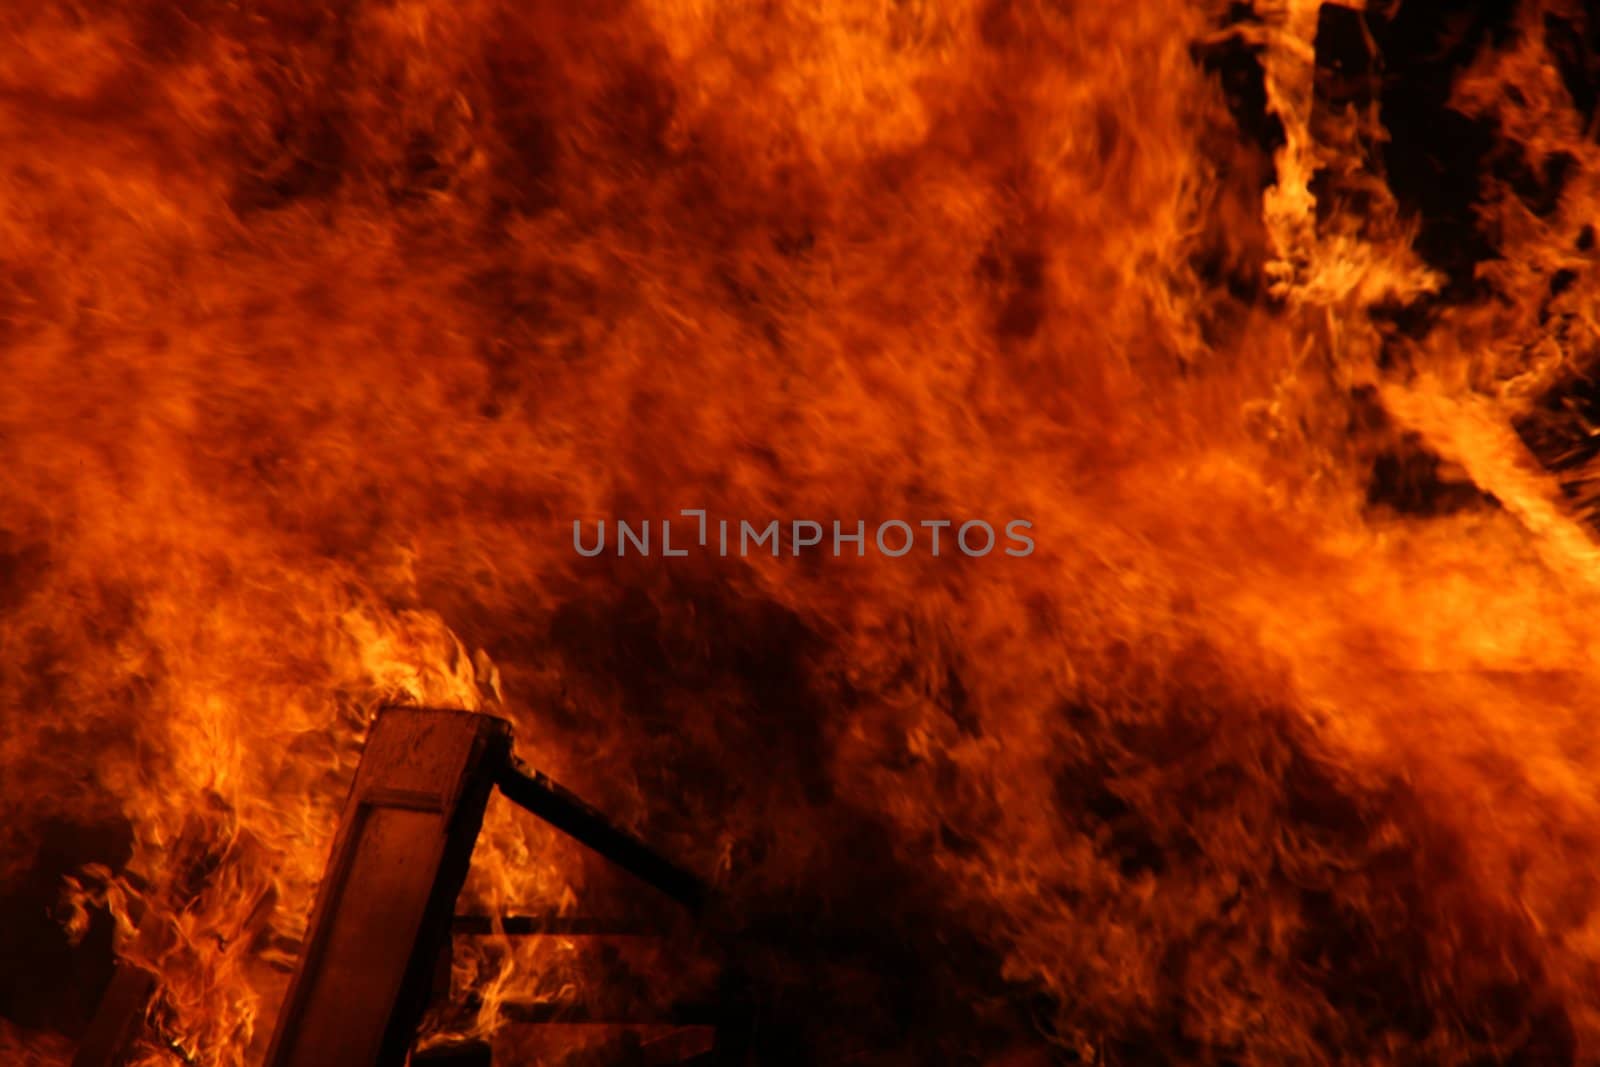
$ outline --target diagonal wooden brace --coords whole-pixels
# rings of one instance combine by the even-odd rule
[[[639,839],[613,825],[598,811],[571,792],[541,773],[525,769],[513,757],[502,770],[497,782],[503,795],[595,852],[673,899],[693,913],[699,913],[707,902],[707,888],[699,878],[661,856]]]

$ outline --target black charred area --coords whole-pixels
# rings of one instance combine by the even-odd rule
[[[1371,170],[1382,177],[1404,216],[1417,222],[1416,252],[1447,279],[1441,292],[1406,304],[1377,307],[1371,312],[1381,328],[1403,343],[1384,348],[1383,369],[1404,373],[1404,341],[1425,338],[1443,308],[1501,299],[1477,268],[1499,257],[1498,236],[1482,213],[1490,183],[1504,187],[1537,217],[1552,216],[1576,165],[1572,155],[1559,151],[1543,154],[1509,136],[1493,116],[1469,116],[1449,105],[1451,90],[1460,76],[1485,50],[1511,47],[1519,8],[1514,0],[1486,3],[1452,0],[1446,3],[1373,5],[1365,12],[1330,3],[1321,7],[1316,45],[1318,108],[1326,116],[1375,108],[1387,138],[1364,146]],[[1592,14],[1544,15],[1545,45],[1577,107],[1592,125],[1600,41]],[[1397,454],[1376,461],[1370,488],[1371,502],[1415,514],[1435,514],[1441,492],[1448,512],[1467,498],[1450,487],[1435,486],[1433,457]],[[1323,171],[1314,180],[1321,213],[1361,213],[1364,190],[1341,188],[1340,176]],[[1518,428],[1540,459],[1551,465],[1571,452],[1567,441],[1581,430],[1530,430],[1541,417]],[[1550,280],[1552,299],[1573,279],[1559,271]],[[1573,235],[1578,250],[1593,246],[1592,230]],[[1570,410],[1584,406],[1584,400],[1553,398],[1552,405]]]
[[[1538,316],[1542,328],[1570,354],[1564,366],[1523,414],[1512,422],[1522,442],[1543,467],[1557,478],[1564,498],[1573,512],[1600,529],[1600,352],[1594,344],[1581,311],[1571,308],[1563,298],[1579,277],[1573,269],[1561,269],[1552,276]],[[1573,245],[1578,253],[1591,253],[1594,247],[1593,227],[1585,226]]]
[[[615,568],[614,597],[570,601],[553,614],[547,630],[508,639],[503,632],[489,648],[499,663],[541,659],[554,664],[581,706],[616,706],[625,720],[603,727],[552,707],[547,721],[595,778],[568,783],[605,807],[608,773],[603,738],[624,730],[630,738],[629,768],[654,808],[641,833],[675,855],[715,862],[705,846],[725,827],[738,827],[718,889],[727,913],[713,919],[718,944],[750,1004],[754,1064],[793,1065],[846,1062],[853,1058],[912,1063],[980,1063],[1000,1048],[1056,1056],[1036,1033],[1038,1003],[1028,988],[1003,980],[1003,950],[966,922],[940,880],[929,877],[929,854],[905,848],[901,832],[882,812],[839,795],[829,768],[837,696],[817,689],[817,663],[827,646],[799,615],[773,602],[736,596],[726,579],[658,577],[602,558],[594,565]],[[955,810],[932,846],[970,857],[993,811]],[[978,730],[969,697],[953,666],[941,695],[957,733]],[[936,758],[933,766],[903,763],[905,774],[927,773],[954,795],[965,787],[954,764]],[[715,734],[684,730],[688,722],[715,723]],[[766,812],[770,818],[746,821],[741,812]]]
[[[1556,475],[1568,505],[1593,525],[1600,525],[1600,421],[1600,353],[1588,353],[1538,398],[1532,410],[1514,423],[1519,436],[1546,469]]]
[[[1067,998],[1054,1005],[1055,1025],[1106,1033],[1103,1062],[1131,1067],[1160,1063],[1247,1063],[1244,1046],[1201,1037],[1198,1027],[1220,1001],[1248,1011],[1252,982],[1231,962],[1240,958],[1270,959],[1285,983],[1275,995],[1281,1007],[1309,1020],[1317,1041],[1354,1061],[1423,1066],[1439,1062],[1436,1048],[1479,1049],[1471,1064],[1568,1065],[1578,1062],[1573,1024],[1539,962],[1537,933],[1522,915],[1508,912],[1461,862],[1459,843],[1442,834],[1429,802],[1398,778],[1354,782],[1287,713],[1232,690],[1210,652],[1199,642],[1186,654],[1186,683],[1128,680],[1128,704],[1068,704],[1060,713],[1080,747],[1059,769],[1056,805],[1064,830],[1091,840],[1104,877],[1046,887],[1079,913],[1101,915],[1110,926],[1137,929],[1145,943],[1161,946],[1161,990],[1143,1015],[1098,1020]],[[1191,886],[1195,900],[1158,913],[1138,905],[1140,885],[1155,885],[1163,895]],[[1239,821],[1279,828],[1272,838],[1240,837]],[[1264,1054],[1267,1062],[1295,1062],[1288,1049]],[[1286,933],[1289,952],[1281,950],[1272,930]],[[1216,900],[1201,895],[1232,886]]]
[[[855,805],[816,775],[836,706],[814,683],[825,643],[796,613],[760,599],[738,599],[719,582],[684,580],[665,588],[621,569],[614,599],[569,603],[529,646],[554,651],[568,686],[616,693],[641,747],[642,788],[661,802],[649,834],[693,855],[695,828],[733,824],[744,809],[779,812],[825,832],[800,836],[786,820],[743,828],[720,885],[734,907],[728,941],[756,1018],[754,1062],[789,1066],[830,1062],[987,1063],[1002,1049],[1023,1063],[1236,1064],[1271,1040],[1253,1032],[1229,1041],[1203,1031],[1220,998],[1242,1012],[1259,997],[1288,998],[1320,1042],[1358,1059],[1426,1067],[1443,1047],[1481,1049],[1481,1062],[1551,1067],[1576,1063],[1576,1042],[1566,1008],[1540,969],[1536,933],[1467,868],[1430,804],[1401,779],[1356,782],[1321,752],[1312,730],[1232,684],[1226,663],[1199,638],[1163,670],[1128,648],[1108,690],[1061,707],[1062,749],[1050,802],[1063,850],[1086,846],[1094,862],[1050,879],[997,936],[973,936],[981,926],[926,869],[930,862],[979,862],[1005,828],[1005,811],[942,753],[888,764],[913,789],[931,781],[944,818],[928,848],[906,849],[902,831],[880,810]],[[1096,992],[1065,996],[998,979],[1006,950],[1027,952],[1030,925],[1060,908],[1086,929],[1130,930],[1159,960],[1159,988],[1137,1009]],[[718,738],[685,735],[674,699],[717,702]],[[953,665],[946,695],[955,732],[977,715]],[[1085,961],[1055,960],[1064,982],[1088,981]],[[578,752],[595,726],[572,718],[563,727]],[[719,756],[728,740],[754,757],[732,766]],[[1277,962],[1265,972],[1231,966],[1238,955]],[[1094,1034],[1092,1060],[1071,1051],[1082,1034]],[[524,654],[506,645],[497,660]]]
[[[713,584],[672,582],[649,590],[621,581],[611,602],[572,602],[555,612],[543,643],[558,654],[565,670],[601,689],[612,689],[627,713],[630,730],[661,745],[655,765],[665,777],[644,784],[678,795],[687,815],[695,806],[731,811],[773,788],[795,791],[792,799],[821,804],[830,800],[823,721],[812,711],[823,702],[809,687],[808,659],[818,652],[819,640],[791,613],[771,603],[738,601]],[[727,712],[716,737],[684,737],[685,702],[718,701]],[[755,757],[736,766],[719,757],[725,744]]]
[[[1363,12],[1330,3],[1321,7],[1316,41],[1319,105],[1325,115],[1375,106],[1388,137],[1380,144],[1364,146],[1404,213],[1420,221],[1416,250],[1449,279],[1438,300],[1457,302],[1484,297],[1473,272],[1476,265],[1497,254],[1490,236],[1481,231],[1476,213],[1485,174],[1515,173],[1527,197],[1546,203],[1559,188],[1559,165],[1550,174],[1535,174],[1504,144],[1493,122],[1465,115],[1450,106],[1450,93],[1459,75],[1483,48],[1505,45],[1516,13],[1516,0],[1449,0],[1429,5],[1400,4]],[[1360,205],[1341,198],[1336,175],[1320,174],[1319,212],[1360,210]]]
[[[855,859],[831,870],[826,890],[813,886],[762,897],[760,907],[746,913],[738,930],[742,967],[755,1008],[755,1058],[760,1064],[799,1065],[840,1062],[869,1049],[910,1062],[979,1062],[999,1048],[1032,1046],[1027,996],[999,977],[1004,960],[994,946],[952,924],[948,903],[931,893],[920,865],[898,856],[894,835],[871,813],[843,807],[834,810],[832,860]],[[826,1025],[828,1019],[850,1021],[840,1030]],[[891,903],[888,908],[863,906],[872,899]]]
[[[1512,0],[1479,3],[1451,0],[1437,5],[1373,4],[1366,12],[1328,3],[1320,9],[1316,43],[1318,112],[1323,122],[1375,108],[1386,138],[1360,146],[1372,172],[1382,177],[1404,216],[1418,223],[1415,250],[1447,279],[1440,292],[1408,303],[1374,308],[1373,318],[1393,343],[1385,344],[1380,363],[1389,374],[1407,373],[1407,345],[1428,335],[1443,308],[1501,300],[1477,268],[1500,256],[1496,234],[1482,213],[1490,183],[1506,187],[1537,217],[1552,215],[1576,163],[1567,152],[1539,155],[1508,136],[1493,117],[1467,115],[1449,105],[1452,89],[1463,72],[1486,50],[1511,47],[1519,6]],[[1374,408],[1371,397],[1356,396],[1352,410],[1352,431],[1375,431],[1362,447],[1369,451],[1368,505],[1408,516],[1431,517],[1496,503],[1458,471],[1453,471],[1415,435],[1396,436],[1388,424],[1360,427]],[[1521,421],[1516,428],[1535,455],[1552,471],[1567,472],[1594,456],[1588,412],[1594,403],[1578,376],[1572,376],[1542,400],[1539,413]],[[1588,16],[1550,17],[1545,17],[1546,45],[1579,109],[1592,114],[1599,40]],[[1358,181],[1324,170],[1313,179],[1321,225],[1335,214],[1362,217],[1371,195]],[[1553,274],[1542,323],[1560,315],[1559,297],[1575,278],[1569,270]],[[1590,490],[1582,478],[1565,486],[1572,500],[1587,505]],[[1574,235],[1578,248],[1594,241],[1591,233]]]
[[[1219,79],[1228,109],[1242,134],[1258,148],[1269,155],[1287,143],[1281,120],[1269,107],[1264,70],[1260,58],[1262,49],[1239,36],[1224,33],[1214,41],[1193,46],[1190,53],[1200,65]],[[1224,31],[1236,27],[1260,24],[1260,18],[1249,3],[1233,3],[1219,28]]]
[[[1213,78],[1231,121],[1205,133],[1201,152],[1217,166],[1218,204],[1207,215],[1207,225],[1195,241],[1188,262],[1205,289],[1214,294],[1199,316],[1198,323],[1207,341],[1225,348],[1247,326],[1251,310],[1280,304],[1271,293],[1266,274],[1268,241],[1259,221],[1260,198],[1277,179],[1273,155],[1287,143],[1282,121],[1269,104],[1261,47],[1247,36],[1262,24],[1252,5],[1234,2],[1216,23],[1210,36],[1189,46],[1192,61]]]
[[[1497,503],[1492,495],[1483,492],[1461,471],[1451,476],[1442,460],[1427,448],[1418,435],[1406,434],[1393,446],[1380,452],[1374,461],[1368,485],[1367,504],[1373,507],[1386,507],[1405,515],[1432,517],[1451,514],[1478,506],[1492,506]]]
[[[91,823],[51,816],[34,827],[31,860],[0,880],[0,914],[7,918],[0,931],[0,1015],[29,1029],[54,1031],[72,1037],[82,1036],[113,973],[113,921],[107,912],[95,908],[88,913],[88,927],[74,944],[64,927],[63,892],[67,878],[77,876],[91,863],[120,871],[132,854],[132,829],[119,817]]]
[[[64,926],[66,880],[93,863],[119,873],[132,853],[132,828],[107,799],[81,807],[73,817],[62,813],[85,794],[92,772],[83,754],[101,745],[126,751],[127,737],[86,737],[84,730],[65,725],[36,732],[33,740],[55,756],[51,772],[6,775],[5,785],[29,798],[25,817],[0,817],[0,982],[0,1016],[25,1027],[79,1037],[89,1021],[114,968],[111,915],[91,908],[81,937],[75,941]],[[15,706],[0,702],[0,747],[10,743],[20,718],[66,701],[74,665],[64,659],[42,630],[34,632],[31,645],[13,649],[13,660],[0,659],[0,688],[19,687],[23,699]],[[34,601],[49,596],[51,552],[36,539],[0,529],[0,616],[22,616]],[[95,626],[113,635],[134,624],[134,613],[125,591],[108,585],[97,590]]]
[[[1587,124],[1592,128],[1597,104],[1600,100],[1600,15],[1591,7],[1568,14],[1545,12],[1543,23],[1547,46],[1561,74],[1563,82]]]
[[[1445,462],[1415,433],[1401,431],[1386,414],[1374,390],[1365,386],[1350,393],[1348,434],[1368,469],[1366,502],[1367,508],[1413,518],[1435,518],[1475,508],[1497,508],[1500,503],[1493,495],[1480,490],[1465,472]]]

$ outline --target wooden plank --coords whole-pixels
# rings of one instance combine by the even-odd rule
[[[551,912],[542,914],[511,914],[498,917],[501,932],[509,937],[552,936],[585,937],[660,937],[664,935],[666,924],[628,916],[609,917],[565,914]],[[482,914],[458,914],[453,918],[452,929],[455,934],[464,936],[487,937],[495,934],[496,917]]]
[[[214,850],[223,837],[203,811],[188,816],[174,844],[167,865],[170,880],[151,900],[136,932],[134,957],[146,960],[160,958],[175,939],[169,917],[190,907],[206,886],[220,859]],[[121,959],[116,968],[87,1031],[73,1056],[72,1067],[115,1067],[125,1061],[144,1028],[149,1009],[161,984],[158,974],[130,959]]]
[[[71,1067],[112,1067],[123,1062],[134,1041],[143,1028],[144,1020],[158,986],[158,977],[146,968],[123,960],[117,966],[107,990],[103,995],[89,1029],[74,1055]]]
[[[571,998],[565,999],[519,1001],[507,1000],[498,1005],[501,1017],[516,1023],[538,1025],[562,1024],[569,1025],[671,1025],[681,1027],[715,1027],[722,1021],[724,1013],[719,1005],[712,1003],[656,1003],[638,1001],[622,1004]]]
[[[447,1043],[414,1053],[411,1062],[411,1067],[493,1067],[493,1054],[491,1045],[481,1039]]]
[[[435,965],[448,940],[455,899],[463,884],[492,784],[510,756],[511,730],[504,720],[458,711],[392,708],[379,712],[364,750],[311,917],[305,947],[287,993],[266,1059],[267,1067],[402,1067],[434,983]]]
[[[715,1030],[705,1027],[685,1027],[641,1044],[641,1058],[644,1063],[657,1067],[709,1061],[715,1051]]]

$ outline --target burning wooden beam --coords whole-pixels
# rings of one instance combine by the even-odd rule
[[[660,855],[636,837],[616,827],[598,811],[571,792],[538,771],[527,771],[512,759],[503,767],[497,783],[505,797],[543,819],[608,860],[664,893],[694,913],[700,911],[707,901],[707,888],[700,879]]]
[[[493,917],[452,915],[491,790],[496,785],[512,800],[694,912],[707,902],[705,883],[608,821],[594,808],[543,775],[520,767],[511,754],[511,727],[503,720],[467,712],[395,708],[382,711],[374,724],[346,806],[308,928],[308,935],[267,1055],[267,1067],[312,1067],[332,1063],[364,1067],[400,1067],[405,1061],[431,996],[438,993],[439,969],[453,929],[472,934],[492,933],[497,925]],[[511,916],[497,924],[506,933],[616,934],[654,932],[637,922],[554,916]],[[605,1021],[611,1012],[594,1004],[508,1004],[506,1016],[525,1022]],[[727,1020],[716,1006],[690,1005],[654,1009],[660,1020],[685,1025],[716,1025]]]
[[[464,880],[497,768],[509,757],[510,725],[499,719],[462,712],[392,708],[381,713],[374,724],[336,836],[331,859],[311,916],[306,946],[288,992],[266,1060],[269,1067],[316,1067],[332,1063],[399,1067],[405,1061],[434,984],[436,962],[447,944],[455,899]]]

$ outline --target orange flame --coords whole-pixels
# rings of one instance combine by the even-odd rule
[[[385,701],[491,710],[516,720],[522,754],[718,881],[733,903],[774,1041],[815,1062],[1376,1063],[1600,1063],[1600,803],[1591,771],[1600,609],[1591,481],[1596,310],[1593,14],[1560,0],[1422,10],[1378,2],[701,4],[677,2],[50,0],[0,14],[0,901],[20,901],[58,842],[129,836],[128,854],[89,844],[57,879],[62,945],[114,920],[116,951],[162,977],[138,1063],[254,1063],[262,1053],[369,719]],[[676,517],[684,507],[731,519],[1030,519],[1039,550],[1030,557],[578,557],[573,519]],[[487,913],[581,907],[606,877],[542,825],[497,805],[488,818],[463,906]],[[502,999],[595,982],[575,941],[491,939],[456,959],[457,982],[483,998],[469,1028],[538,1063],[563,1060],[500,1018]],[[63,1064],[97,991],[40,975],[75,1011],[0,986],[0,1059]]]

